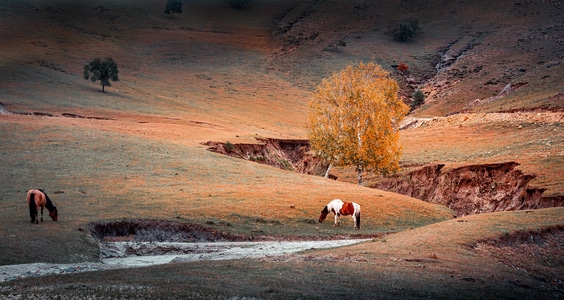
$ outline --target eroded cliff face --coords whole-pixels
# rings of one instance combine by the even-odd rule
[[[520,164],[516,162],[503,162],[505,163],[472,165],[447,170],[443,170],[444,164],[435,164],[426,166],[402,176],[380,182],[371,187],[405,195],[425,201],[444,205],[452,209],[457,217],[472,214],[487,212],[509,211],[564,206],[564,195],[543,196],[544,188],[530,187],[529,183],[536,175],[525,174],[517,168]],[[305,140],[259,139],[257,144],[235,144],[216,142],[205,143],[211,151],[300,173],[323,176],[328,166],[324,161],[314,156],[310,153],[309,141]]]
[[[276,167],[282,169],[313,175],[323,176],[329,164],[311,154],[308,140],[265,139],[257,139],[259,143],[255,144],[234,144],[208,141],[205,145],[209,146],[209,150],[215,152]]]
[[[455,211],[457,216],[487,212],[506,211],[543,208],[549,207],[564,206],[564,196],[560,195],[546,197],[542,196],[544,188],[529,187],[529,183],[535,176],[524,173],[516,168],[519,164],[515,161],[495,164],[473,165],[456,168],[451,170],[443,171],[444,164],[429,165],[403,176],[384,181],[374,185],[373,187],[402,194],[433,203],[443,204]]]

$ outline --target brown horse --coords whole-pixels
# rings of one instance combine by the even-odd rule
[[[41,208],[41,222],[43,222],[43,209],[47,208],[49,212],[49,216],[51,217],[53,221],[57,221],[58,217],[58,213],[57,209],[53,204],[51,200],[45,192],[41,189],[37,190],[29,190],[26,197],[30,212],[31,222],[32,223],[38,224],[39,212],[39,208]]]

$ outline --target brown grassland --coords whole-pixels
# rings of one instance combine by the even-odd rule
[[[470,164],[518,161],[523,172],[538,175],[531,184],[546,188],[546,195],[564,194],[564,32],[562,1],[409,1],[253,0],[245,9],[233,9],[224,0],[184,0],[183,14],[164,15],[164,0],[82,1],[4,0],[0,2],[0,101],[11,113],[0,116],[0,265],[40,262],[64,263],[100,260],[97,241],[88,233],[88,223],[101,221],[149,219],[196,223],[251,237],[263,236],[313,238],[358,234],[385,236],[353,246],[257,260],[205,261],[149,267],[21,279],[0,284],[0,298],[181,298],[350,299],[560,299],[564,298],[563,208],[472,215],[456,219],[448,208],[393,193],[355,185],[353,169],[338,168],[338,181],[286,171],[209,152],[203,142],[253,143],[258,138],[306,139],[306,103],[320,80],[350,63],[373,60],[394,73],[406,98],[417,86],[427,94],[427,102],[409,116],[415,118],[433,118],[427,125],[400,131],[403,148],[402,163],[406,168],[444,162],[449,168]],[[362,231],[354,232],[348,217],[338,229],[329,222],[316,223],[321,208],[334,197],[362,204]],[[59,222],[30,223],[24,194],[31,188],[44,188],[59,209]],[[100,85],[82,79],[82,66],[94,58],[110,56],[118,63],[120,79],[102,93]],[[395,42],[387,32],[389,24],[412,17],[418,18],[421,31],[411,43]],[[409,75],[396,74],[392,66],[404,61],[409,67]],[[509,83],[514,87],[509,94],[494,98]],[[378,178],[367,173],[367,185]]]

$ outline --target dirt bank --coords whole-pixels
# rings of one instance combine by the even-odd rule
[[[203,242],[250,242],[313,241],[364,239],[382,237],[386,233],[372,234],[335,234],[328,237],[306,236],[279,236],[263,235],[249,236],[241,234],[235,234],[199,224],[161,220],[124,220],[122,221],[94,222],[89,224],[88,226],[92,236],[102,243],[109,242],[133,242],[137,243],[146,242],[150,243],[161,242],[167,242],[171,243],[178,242],[186,243]]]
[[[495,164],[470,165],[443,171],[444,164],[433,164],[411,172],[406,175],[383,181],[372,186],[372,187],[402,194],[433,203],[443,204],[454,210],[458,216],[487,212],[522,210],[564,206],[564,195],[541,196],[546,189],[528,186],[530,182],[536,175],[526,174],[515,168],[520,165],[515,161]]]
[[[309,140],[303,140],[273,139],[272,138],[264,139],[257,139],[258,143],[254,144],[237,144],[208,141],[205,145],[209,146],[209,150],[215,152],[230,156],[268,165],[282,169],[313,175],[324,175],[328,165],[323,161],[310,153]]]
[[[476,213],[519,210],[564,206],[564,195],[559,194],[547,196],[543,196],[545,189],[541,187],[533,187],[529,186],[530,181],[536,177],[532,174],[525,174],[517,168],[520,164],[516,162],[501,162],[503,163],[469,165],[449,170],[443,170],[444,164],[432,164],[398,177],[380,182],[371,187],[401,194],[433,203],[444,204],[456,212],[456,216],[462,216]],[[311,154],[308,140],[259,139],[259,144],[237,144],[214,142],[206,143],[211,151],[284,169],[319,176],[323,175],[327,167],[326,163]],[[533,113],[532,117],[538,116]]]

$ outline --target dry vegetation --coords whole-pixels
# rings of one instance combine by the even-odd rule
[[[349,220],[340,228],[315,222],[321,209],[333,197],[356,201],[363,206],[363,234],[395,233],[361,245],[274,259],[186,263],[147,268],[36,278],[3,283],[0,290],[1,297],[48,297],[221,298],[237,297],[282,298],[563,298],[562,256],[551,256],[550,263],[513,256],[510,263],[499,263],[500,255],[518,252],[519,246],[482,242],[523,230],[562,250],[563,208],[476,215],[455,219],[447,208],[387,192],[356,186],[350,170],[339,170],[339,181],[289,172],[208,152],[202,142],[252,143],[256,137],[304,139],[306,102],[313,88],[324,77],[354,61],[372,59],[386,67],[403,62],[409,65],[409,75],[398,76],[404,97],[420,86],[428,95],[429,102],[413,113],[415,117],[445,117],[402,132],[404,167],[445,162],[449,168],[468,164],[518,161],[525,172],[538,174],[533,184],[547,188],[546,194],[564,193],[564,170],[562,100],[563,48],[562,9],[560,1],[475,1],[471,3],[434,1],[384,1],[378,6],[369,1],[254,1],[246,10],[231,9],[225,1],[186,1],[182,14],[172,18],[162,13],[165,1],[1,1],[0,5],[0,101],[12,114],[0,114],[0,207],[0,264],[98,261],[98,246],[87,230],[90,222],[113,220],[152,219],[204,224],[233,234],[325,237],[352,232]],[[23,195],[30,188],[45,188],[59,209],[60,221],[31,225]],[[82,66],[95,57],[112,56],[118,65],[121,79],[101,94],[100,87],[81,78]],[[422,31],[408,44],[394,42],[385,30],[400,10],[403,18],[417,17]],[[493,99],[509,83],[515,87],[508,95]],[[322,288],[338,284],[340,289]],[[445,115],[463,111],[468,114]],[[527,113],[506,112],[535,110]]]

